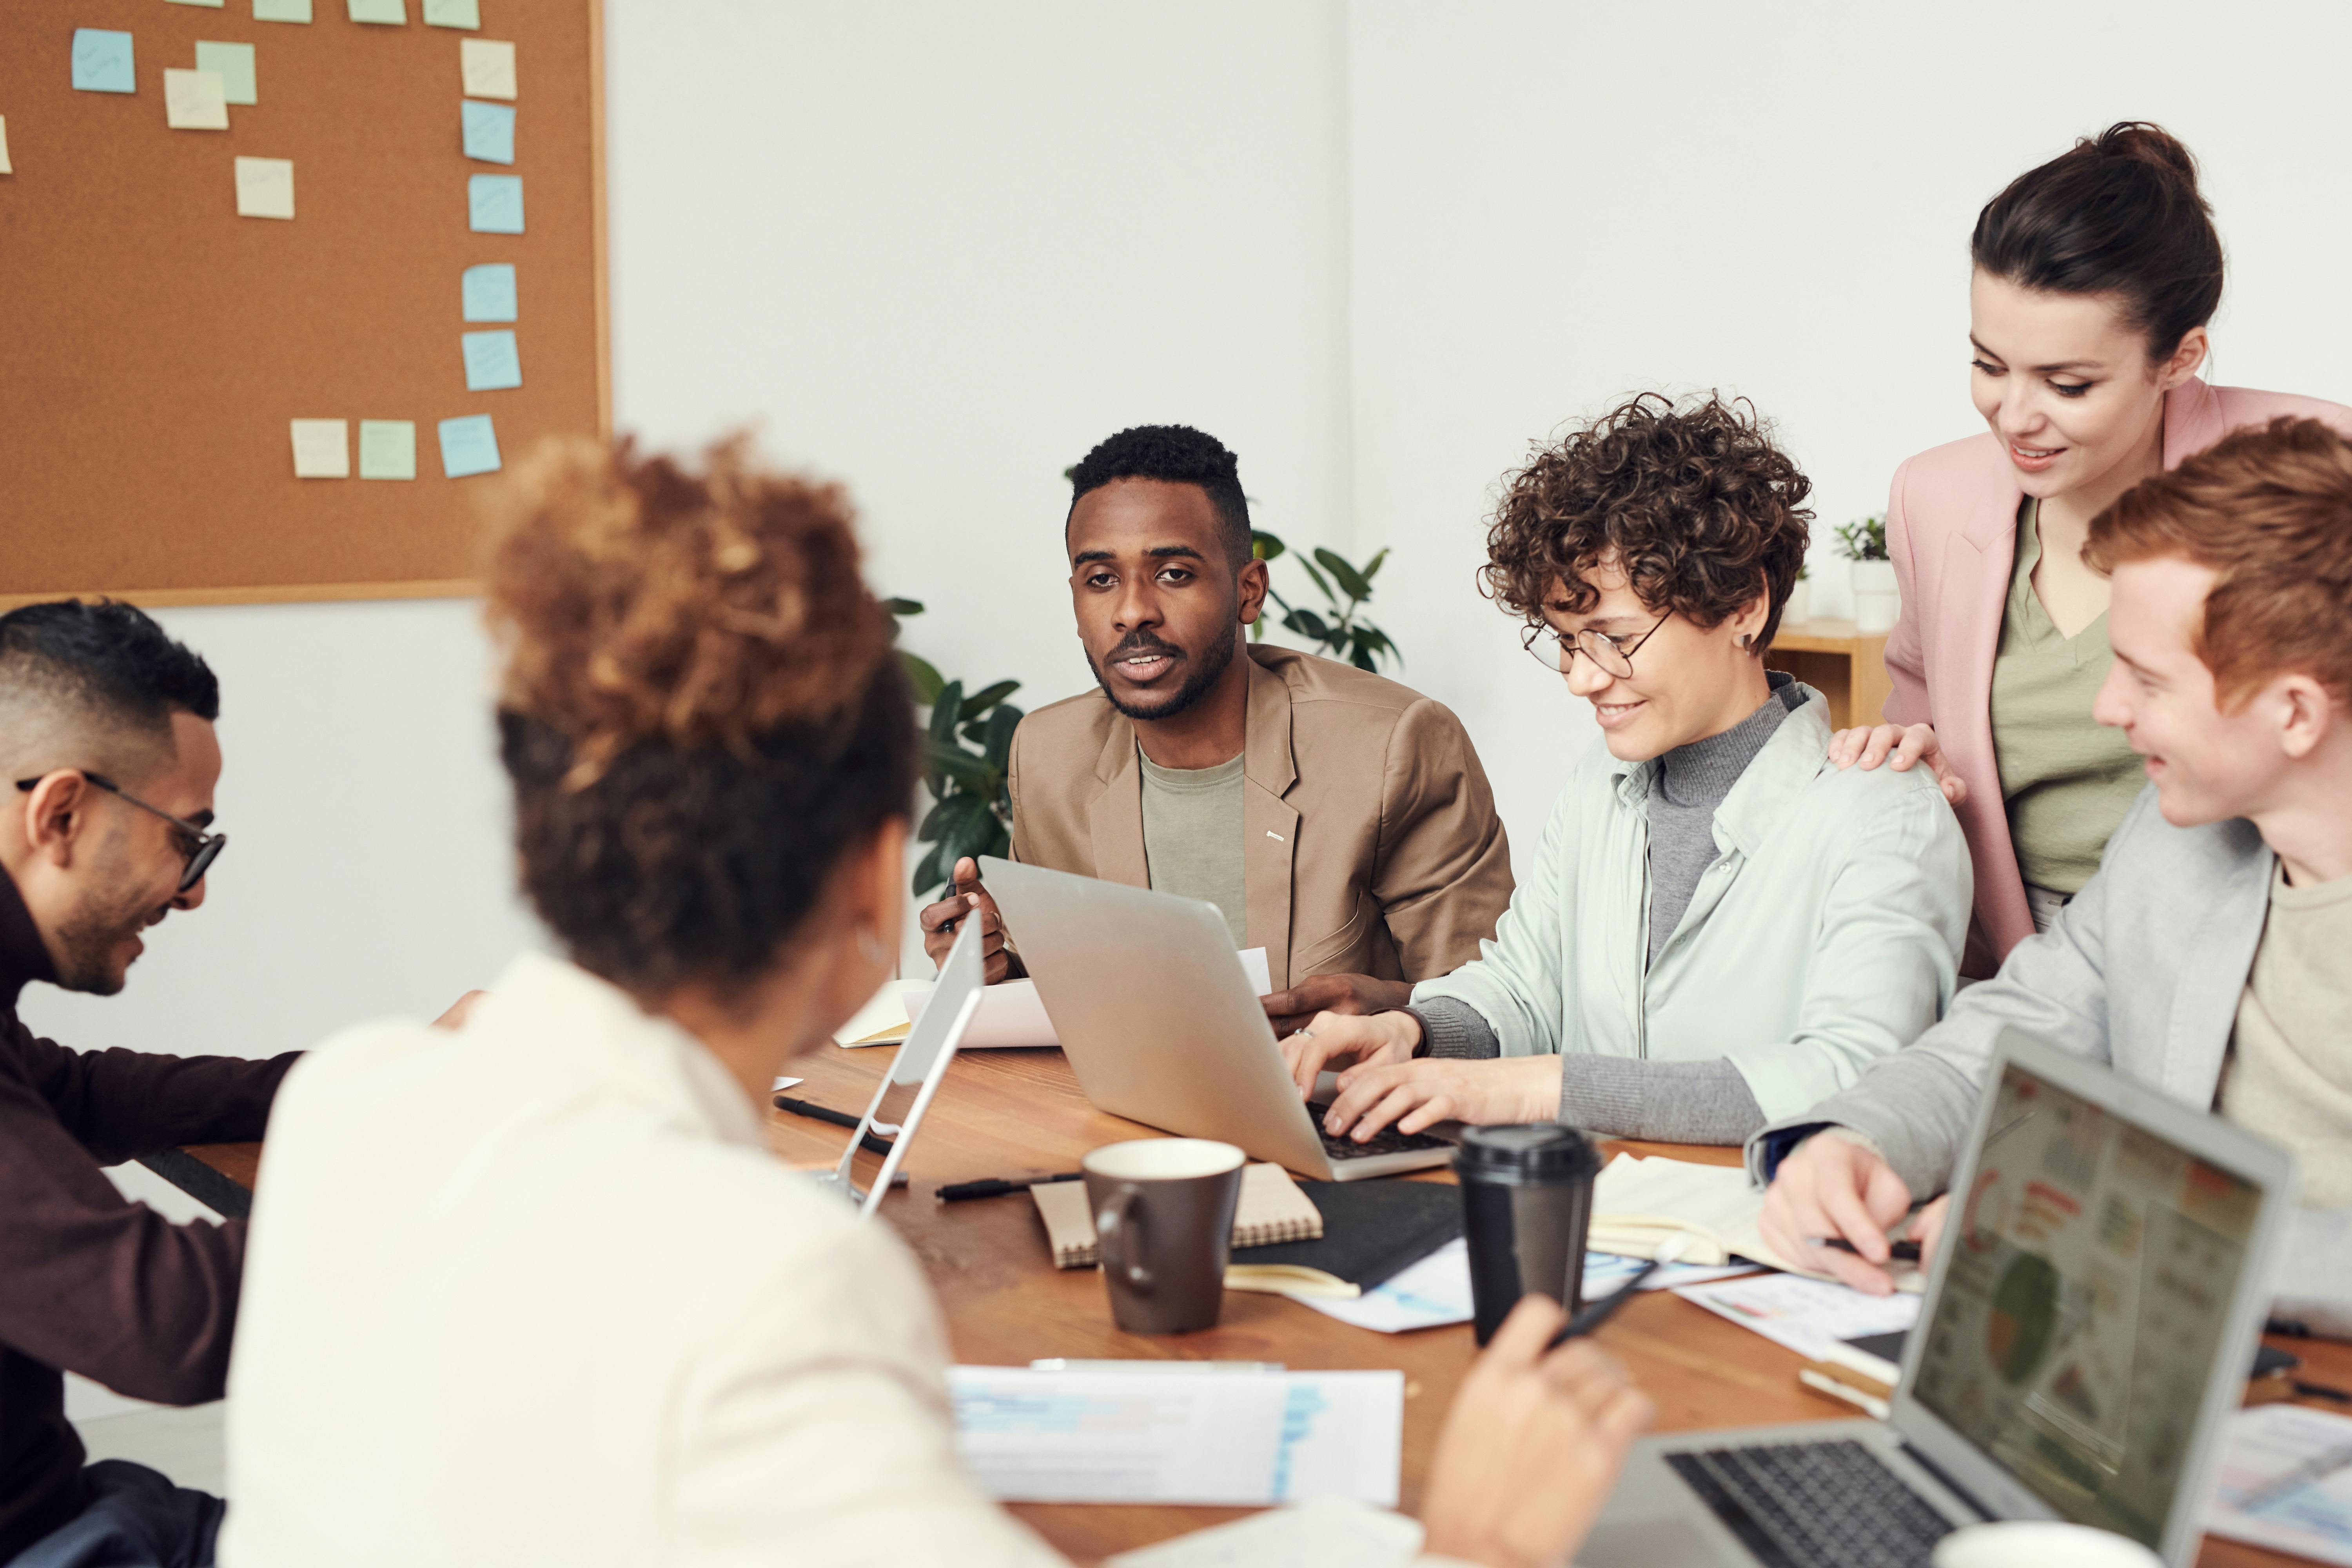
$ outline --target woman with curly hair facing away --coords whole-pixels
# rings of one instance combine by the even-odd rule
[[[1807,545],[1809,482],[1746,406],[1712,398],[1684,407],[1645,394],[1545,449],[1511,479],[1489,532],[1486,591],[1527,623],[1529,647],[1591,706],[1605,742],[1575,766],[1551,813],[1540,849],[1479,960],[1415,988],[1410,1007],[1364,1017],[1319,1016],[1284,1045],[1302,1086],[1320,1068],[1350,1060],[1327,1120],[1331,1131],[1364,1138],[1393,1121],[1411,1132],[1448,1118],[1483,1123],[1559,1120],[1607,1135],[1732,1145],[1906,1044],[1935,1022],[1952,995],[1971,890],[1965,844],[1950,810],[1926,773],[1842,772],[1830,764],[1826,699],[1763,662]]]
[[[756,472],[736,444],[715,447],[702,471],[573,441],[542,451],[525,470],[487,578],[488,615],[505,652],[498,719],[525,889],[566,955],[520,958],[455,1036],[404,1023],[355,1029],[304,1058],[278,1100],[256,1213],[230,1386],[230,1514],[221,1560],[251,1568],[455,1563],[1046,1565],[1060,1559],[982,1493],[955,1457],[937,1310],[906,1247],[766,1150],[760,1107],[792,1056],[820,1045],[891,973],[903,904],[902,855],[918,767],[910,701],[836,489]],[[1431,1551],[1501,1568],[1559,1561],[1588,1526],[1648,1407],[1596,1350],[1543,1353],[1557,1307],[1514,1319],[1465,1383],[1425,1492]]]

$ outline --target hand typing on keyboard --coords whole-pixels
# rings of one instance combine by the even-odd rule
[[[1355,1067],[1339,1076],[1339,1091],[1321,1121],[1325,1132],[1363,1143],[1392,1124],[1401,1134],[1419,1133],[1440,1121],[1454,1120],[1477,1124],[1547,1121],[1556,1118],[1561,1092],[1561,1058],[1546,1056],[1485,1060],[1430,1058],[1393,1064],[1373,1063]]]

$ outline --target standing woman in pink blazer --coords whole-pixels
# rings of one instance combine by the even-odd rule
[[[1885,521],[1903,606],[1885,648],[1892,686],[1882,725],[1841,732],[1831,750],[1839,765],[1931,766],[1960,818],[1972,855],[1977,891],[1963,973],[1985,977],[2091,878],[2105,841],[2146,781],[2123,733],[2093,721],[2091,701],[2112,660],[2106,636],[2107,582],[2080,559],[2091,519],[2139,481],[2211,445],[2230,429],[2288,414],[2318,417],[2352,435],[2352,408],[2305,397],[2210,385],[2197,377],[2223,284],[2223,252],[2188,149],[2158,126],[2127,121],[2020,176],[1979,212],[1972,240],[1970,395],[1990,431],[1913,456],[1895,474]]]

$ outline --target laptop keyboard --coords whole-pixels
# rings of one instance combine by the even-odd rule
[[[1397,1131],[1393,1124],[1382,1128],[1369,1140],[1359,1143],[1351,1136],[1332,1134],[1324,1130],[1324,1120],[1330,1109],[1329,1103],[1309,1104],[1307,1110],[1328,1156],[1336,1162],[1378,1155],[1428,1150],[1453,1150],[1450,1141],[1429,1134],[1404,1134]]]
[[[1771,1445],[1669,1454],[1666,1460],[1760,1562],[1771,1568],[1927,1568],[1935,1542],[1955,1528],[1862,1444],[1851,1441]]]

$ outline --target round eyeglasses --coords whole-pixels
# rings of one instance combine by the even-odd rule
[[[1552,672],[1565,676],[1574,656],[1580,652],[1606,673],[1622,679],[1633,676],[1632,656],[1672,616],[1670,612],[1636,637],[1619,637],[1588,628],[1564,635],[1542,621],[1529,625],[1522,647]]]

